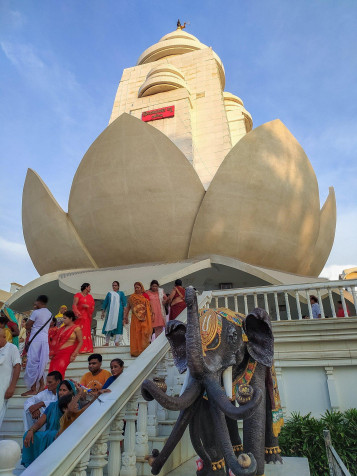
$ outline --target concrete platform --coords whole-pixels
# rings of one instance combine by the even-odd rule
[[[307,458],[289,457],[283,457],[284,464],[273,464],[265,465],[265,476],[310,476],[309,464]],[[174,470],[175,471],[170,472],[168,476],[194,476],[196,473],[196,461],[197,457],[194,457],[179,467]]]

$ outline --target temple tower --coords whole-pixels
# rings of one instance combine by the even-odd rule
[[[225,82],[225,71],[221,60],[211,48],[201,43],[197,38],[178,27],[175,31],[166,35],[143,52],[139,58],[136,66],[125,69],[118,87],[111,116],[110,123],[125,112],[148,122],[166,135],[180,148],[197,172],[205,188],[207,188],[224,158],[234,145],[248,132],[252,129],[252,117],[245,109],[241,99],[228,92],[224,92]]]

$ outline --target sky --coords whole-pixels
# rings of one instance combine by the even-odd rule
[[[74,174],[86,150],[108,124],[117,88],[124,68],[134,66],[139,56],[145,49],[176,28],[177,19],[188,22],[187,31],[215,50],[223,62],[226,73],[226,90],[242,98],[247,109],[253,116],[254,127],[277,118],[281,119],[300,143],[311,161],[319,183],[321,206],[326,198],[329,186],[334,186],[337,200],[337,225],[335,243],[322,275],[335,280],[344,268],[357,266],[357,178],[357,2],[353,0],[271,0],[201,1],[134,0],[74,1],[36,0],[16,1],[0,0],[0,164],[1,184],[0,205],[0,288],[7,290],[13,281],[25,284],[38,276],[26,249],[22,232],[21,215],[22,190],[28,167],[37,171],[65,211]]]

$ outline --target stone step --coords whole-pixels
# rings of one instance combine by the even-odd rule
[[[159,434],[165,436],[169,436],[171,433],[172,429],[176,422],[176,418],[175,420],[161,420],[158,422],[159,428]]]
[[[8,416],[6,413],[6,418],[4,418],[1,427],[1,434],[9,431],[18,433],[19,434],[23,433],[24,431],[23,419],[21,417],[17,416]]]

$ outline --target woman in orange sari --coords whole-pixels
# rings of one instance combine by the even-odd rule
[[[130,329],[130,351],[131,355],[136,357],[139,355],[149,346],[152,334],[152,311],[149,297],[146,293],[142,283],[136,282],[134,285],[134,293],[129,297],[127,307],[125,308],[124,323],[128,324],[128,316],[130,309],[132,313]]]
[[[56,339],[52,346],[49,356],[51,360],[49,370],[49,372],[56,370],[59,371],[64,379],[66,370],[70,362],[73,362],[77,356],[83,343],[81,328],[75,323],[76,317],[73,311],[66,311],[63,315],[63,326],[57,330]]]
[[[82,292],[75,294],[73,303],[72,307],[73,311],[77,317],[77,321],[76,324],[81,327],[83,338],[83,344],[80,353],[93,353],[93,346],[91,332],[92,315],[94,310],[95,304],[94,300],[90,293],[91,287],[89,283],[84,283],[81,287],[81,291]]]

